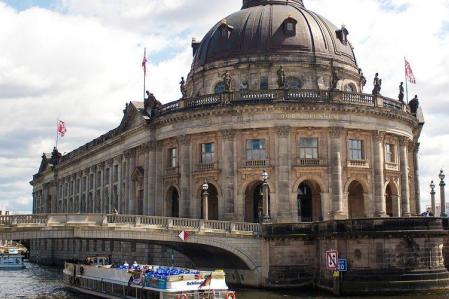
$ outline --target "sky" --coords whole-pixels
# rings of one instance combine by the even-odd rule
[[[58,146],[61,152],[69,152],[119,125],[126,101],[142,99],[143,82],[141,64],[144,46],[150,60],[147,85],[161,102],[166,103],[179,99],[179,80],[189,72],[192,59],[191,41],[193,37],[201,39],[213,25],[241,7],[242,0],[0,0],[0,170],[0,209],[21,212],[32,211],[32,189],[29,182],[38,169],[43,152],[50,152],[55,143],[57,119],[66,121],[68,132]],[[449,172],[449,62],[449,0],[304,0],[306,7],[324,16],[338,26],[345,24],[359,64],[370,82],[377,71],[383,80],[382,95],[397,98],[399,82],[404,81],[404,55],[410,61],[418,83],[410,87],[410,95],[418,94],[426,119],[426,124],[421,138],[420,163],[422,206],[429,205],[429,185],[431,180],[439,181],[437,176],[441,168]]]

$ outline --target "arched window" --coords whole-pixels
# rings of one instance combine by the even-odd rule
[[[286,85],[287,89],[292,89],[296,90],[301,89],[302,85],[300,79],[296,77],[288,77],[286,81]]]
[[[214,89],[214,93],[216,94],[220,94],[225,92],[225,86],[224,82],[220,82],[216,84]]]
[[[353,93],[357,92],[357,91],[354,86],[353,84],[347,84],[346,86],[345,84],[344,91],[349,93]]]

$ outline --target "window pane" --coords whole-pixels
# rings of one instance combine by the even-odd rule
[[[268,82],[268,77],[266,76],[262,76],[260,80],[260,89],[263,90],[268,90],[269,85]]]
[[[247,156],[247,160],[264,160],[266,159],[265,140],[261,139],[255,139],[251,140],[247,140],[247,150],[246,152]]]
[[[318,154],[318,138],[300,138],[299,144],[300,150],[299,149],[301,159],[318,159],[319,155]]]

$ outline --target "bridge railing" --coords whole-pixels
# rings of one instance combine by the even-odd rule
[[[47,215],[41,214],[35,214],[31,215],[12,215],[0,216],[0,226],[6,227],[25,226],[35,225],[53,227],[73,225],[86,226],[104,226],[121,227],[128,226],[145,228],[146,227],[158,229],[199,231],[221,233],[235,233],[257,235],[261,232],[260,224],[256,223],[246,223],[184,218],[176,218],[153,216],[119,215],[91,214],[51,214]]]

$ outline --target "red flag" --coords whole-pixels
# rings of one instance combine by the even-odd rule
[[[146,65],[148,61],[146,57],[146,49],[145,47],[143,60],[142,62],[142,66],[144,73],[144,75],[146,75],[147,69]]]
[[[64,135],[65,135],[67,131],[66,127],[65,122],[64,122],[60,120],[58,120],[57,129],[58,134],[62,137],[64,137]]]
[[[405,59],[405,72],[406,80],[413,84],[416,84],[416,80],[411,67],[410,63]]]

